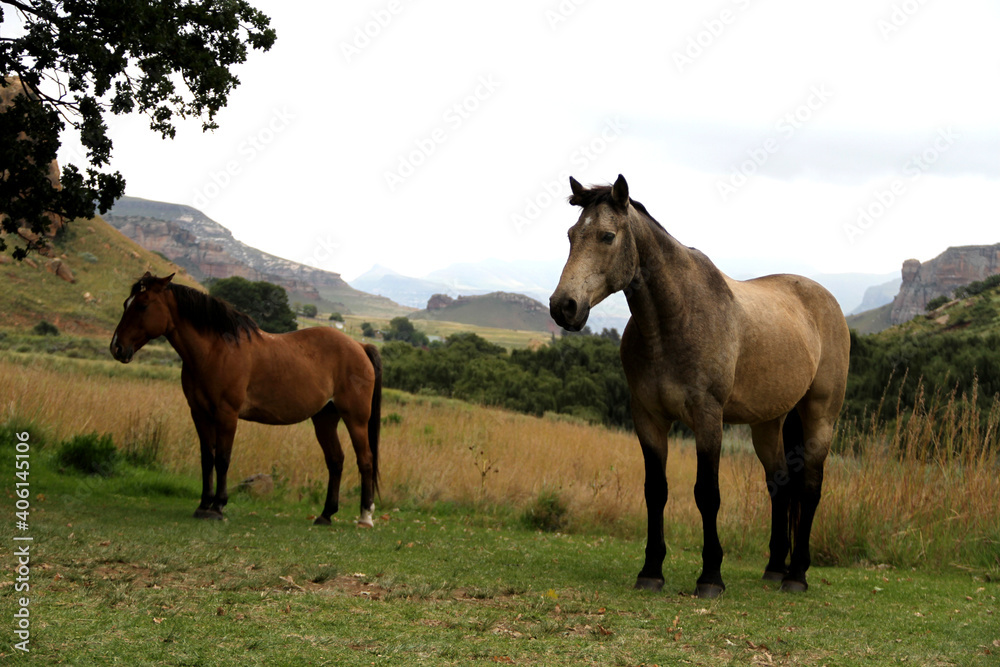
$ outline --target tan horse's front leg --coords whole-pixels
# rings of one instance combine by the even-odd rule
[[[664,510],[668,495],[668,486],[665,472],[668,450],[668,438],[671,422],[659,420],[650,415],[633,395],[632,402],[633,419],[643,454],[645,469],[644,491],[647,510],[647,540],[644,565],[637,577],[635,588],[640,589],[658,591],[662,589],[665,582],[662,567],[666,551],[663,530]]]
[[[697,456],[697,475],[694,491],[696,504],[702,516],[703,528],[703,570],[697,581],[696,595],[701,598],[716,598],[724,592],[725,585],[721,576],[721,565],[723,558],[723,552],[718,534],[717,517],[720,505],[719,474],[722,434],[721,408],[717,410],[704,410],[697,414],[698,423],[694,424]]]

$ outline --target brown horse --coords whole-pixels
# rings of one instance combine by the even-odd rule
[[[200,440],[203,490],[195,518],[220,519],[228,499],[227,474],[238,419],[276,425],[294,424],[311,418],[330,473],[325,507],[316,524],[328,525],[339,506],[339,491],[344,455],[337,433],[338,422],[343,418],[354,448],[362,480],[360,525],[371,527],[378,480],[378,448],[381,390],[381,359],[374,345],[362,345],[333,328],[312,328],[276,335],[261,331],[253,319],[223,301],[187,287],[171,283],[172,276],[158,278],[146,273],[132,288],[110,346],[113,357],[126,364],[145,343],[163,335],[182,358],[182,386]],[[217,474],[216,491],[212,492],[213,468]]]
[[[648,534],[644,563],[635,587],[658,590],[663,586],[662,562],[665,556],[663,514],[667,496],[666,465],[670,425],[679,419],[695,433],[698,469],[693,493],[704,523],[703,569],[695,589],[699,597],[716,597],[725,589],[720,570],[723,554],[716,527],[720,499],[718,476],[723,423],[750,424],[755,451],[763,465],[772,506],[770,558],[763,578],[780,582],[783,590],[804,591],[810,559],[809,537],[822,486],[824,464],[845,393],[850,344],[848,328],[838,303],[824,287],[799,275],[773,275],[742,282],[727,277],[701,252],[681,245],[637,202],[630,199],[626,181],[620,174],[613,186],[584,188],[572,177],[570,203],[583,208],[578,222],[569,230],[570,254],[550,303],[551,317],[569,331],[583,328],[591,308],[613,292],[624,290],[632,316],[621,339],[620,353],[630,390],[632,415],[644,457]]]

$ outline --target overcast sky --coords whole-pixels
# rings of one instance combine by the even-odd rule
[[[219,118],[221,129],[205,135],[196,121],[182,126],[175,141],[161,141],[142,117],[110,119],[115,148],[113,165],[127,177],[129,195],[193,205],[232,230],[238,239],[269,252],[355,277],[377,263],[417,277],[456,261],[566,258],[566,231],[578,215],[566,202],[569,173],[584,183],[607,183],[624,173],[635,197],[677,238],[721,262],[749,261],[782,270],[889,273],[911,256],[926,261],[951,245],[1000,243],[1000,3],[993,1],[846,0],[838,3],[736,0],[696,3],[589,0],[476,2],[452,0],[381,0],[349,3],[254,1],[271,19],[279,40],[269,53],[254,53],[239,73],[242,83]]]

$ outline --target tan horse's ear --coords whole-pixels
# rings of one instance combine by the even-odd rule
[[[569,179],[572,195],[578,195],[582,193],[584,188],[574,177],[570,176]]]
[[[623,176],[619,174],[617,179],[612,188],[612,200],[618,208],[625,210],[628,208],[629,202],[629,194],[628,185]]]

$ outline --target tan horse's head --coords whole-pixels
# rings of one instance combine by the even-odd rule
[[[158,278],[146,272],[144,276],[133,285],[129,297],[125,300],[123,315],[114,333],[110,346],[111,356],[123,363],[130,362],[135,352],[148,342],[165,334],[170,330],[172,321],[171,311],[166,301],[167,288],[174,274],[163,278]]]
[[[571,176],[570,183],[572,194],[568,202],[583,208],[577,223],[569,229],[570,253],[557,287],[550,299],[550,314],[557,324],[570,331],[579,331],[586,324],[591,308],[613,293],[625,289],[633,280],[639,269],[638,252],[630,224],[632,202],[629,197],[627,181],[620,174],[613,185],[586,189]]]

